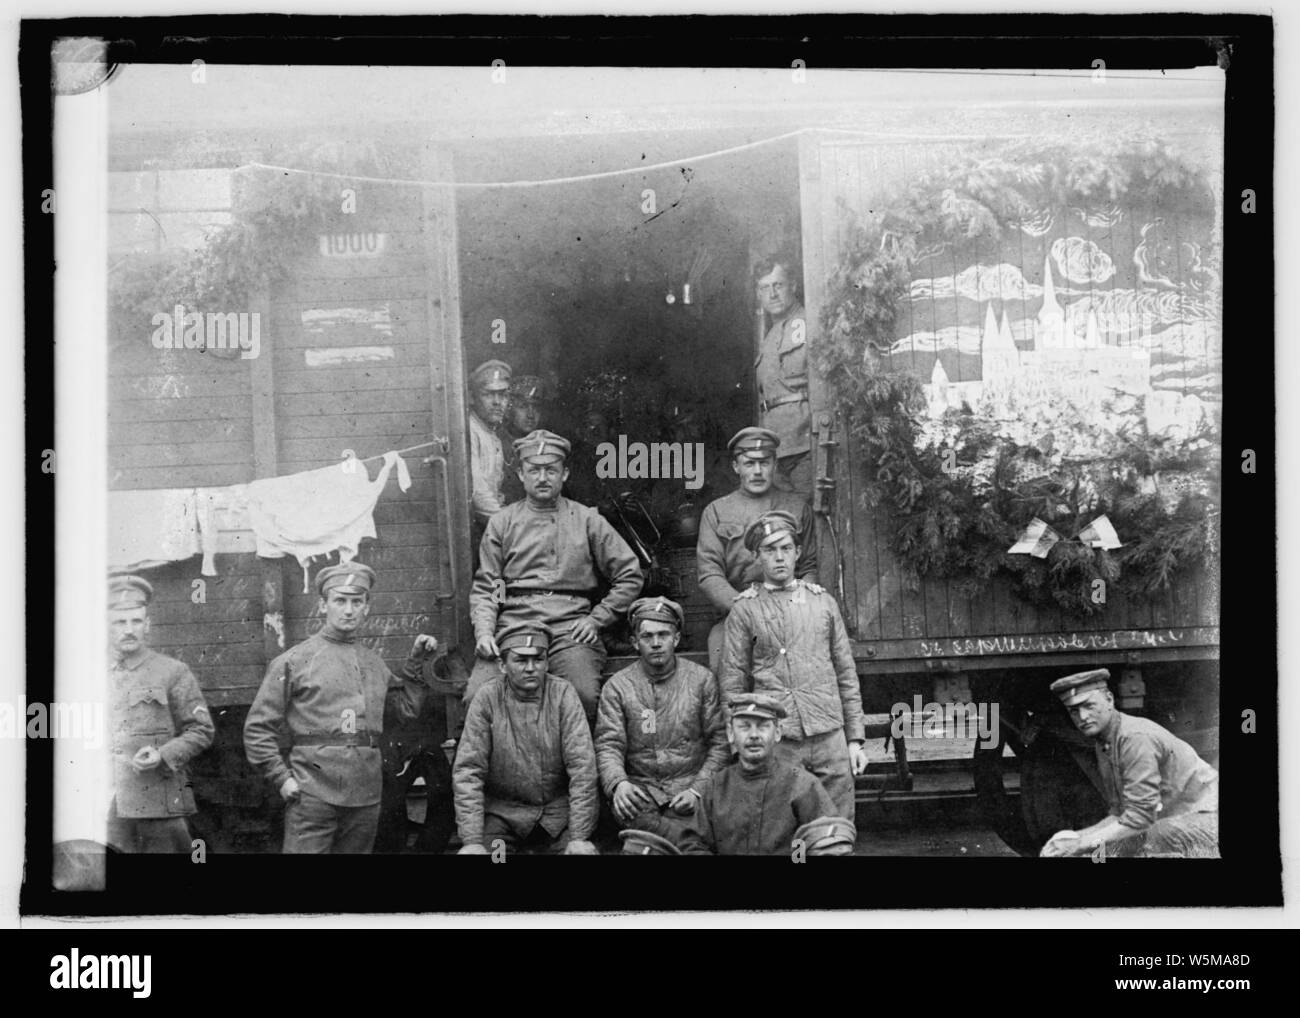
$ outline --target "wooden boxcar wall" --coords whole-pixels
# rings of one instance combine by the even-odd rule
[[[150,341],[151,324],[122,322],[108,356],[108,482],[111,490],[162,489],[224,486],[253,480],[250,361],[209,357],[193,350],[155,350]],[[261,677],[262,616],[261,575],[253,554],[216,555],[217,577],[201,577],[199,557],[144,571],[156,591],[151,611],[151,640],[156,650],[183,660],[195,672],[215,706],[248,698]],[[194,580],[203,580],[205,601],[196,604]]]
[[[823,574],[825,580],[842,583],[846,623],[867,658],[901,667],[925,659],[1005,660],[1007,655],[1077,655],[1138,650],[1159,658],[1218,643],[1218,576],[1203,576],[1150,598],[1129,597],[1112,583],[1104,609],[1089,617],[1033,605],[1016,596],[1007,580],[998,578],[976,596],[967,595],[951,580],[923,579],[918,589],[909,589],[889,546],[884,507],[870,509],[865,500],[865,466],[842,429],[834,516],[841,570]],[[997,243],[973,243],[917,260],[912,278],[935,280],[929,296],[908,298],[898,323],[898,341],[918,331],[962,324],[978,328],[987,308],[957,296],[959,274],[1012,264],[1031,288],[1044,286],[1044,263],[1055,240],[1080,235],[1106,253],[1115,271],[1109,278],[1084,285],[1095,292],[1140,288],[1132,256],[1143,225],[1160,220],[1175,242],[1195,240],[1204,252],[1219,239],[1210,195],[1201,209],[1131,208],[1118,209],[1117,222],[1087,222],[1073,209],[1054,209],[1049,227],[1034,236],[1018,230]],[[852,224],[879,215],[892,188],[955,154],[956,142],[806,141],[802,148],[804,254],[810,325],[816,332],[827,297],[827,281],[850,247]],[[1221,404],[1222,356],[1216,305],[1213,320],[1185,321],[1169,333],[1171,350],[1152,345],[1152,388],[1196,393],[1217,418]],[[945,349],[936,354],[904,343],[886,362],[890,369],[912,369],[927,383],[938,358],[953,383],[981,379],[980,358]],[[985,302],[1025,326],[1043,302],[1008,295]],[[1191,266],[1182,263],[1175,285],[1185,288]],[[833,392],[821,378],[823,405],[833,406]],[[1015,334],[1021,349],[1032,348],[1027,335]],[[940,301],[933,295],[942,283],[948,291]],[[1177,337],[1194,333],[1199,337],[1180,344]]]
[[[251,360],[210,357],[199,351],[153,349],[148,323],[119,328],[109,357],[109,489],[159,489],[226,486],[342,464],[345,449],[362,459],[434,440],[439,444],[405,456],[413,484],[402,493],[394,469],[374,509],[377,539],[363,541],[356,558],[376,568],[380,579],[360,638],[396,666],[404,659],[415,633],[428,631],[453,644],[464,612],[464,565],[454,574],[452,555],[466,556],[453,535],[468,529],[465,484],[463,407],[451,199],[410,188],[373,188],[360,192],[356,214],[339,218],[344,230],[304,241],[290,256],[290,278],[247,309],[261,314],[261,356]],[[242,551],[216,554],[217,577],[201,577],[199,557],[144,571],[155,587],[151,644],[191,665],[213,707],[250,703],[271,656],[320,628],[316,594],[303,592],[304,574],[295,559],[258,559],[249,534]],[[373,479],[383,463],[375,458],[362,466]],[[193,580],[204,579],[204,599],[193,598]],[[429,454],[444,458],[436,465],[422,463]]]

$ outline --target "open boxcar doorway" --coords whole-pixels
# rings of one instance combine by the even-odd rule
[[[689,613],[685,649],[701,650],[713,616],[695,585],[694,528],[704,505],[735,487],[725,443],[738,429],[756,422],[754,360],[760,317],[750,270],[758,258],[781,251],[799,255],[800,236],[797,149],[791,141],[687,165],[563,184],[459,193],[457,212],[466,375],[485,359],[502,359],[541,390],[540,424],[574,443],[565,495],[627,519],[654,557],[656,566],[647,587],[682,599]],[[653,137],[603,135],[565,146],[533,141],[527,166],[477,165],[474,156],[458,160],[458,176],[478,180],[497,175],[538,179],[573,175],[574,167],[621,168],[724,147],[716,140],[678,133]],[[671,457],[639,454],[655,442],[677,447]],[[506,440],[538,421],[518,419]],[[512,497],[523,496],[516,479]]]

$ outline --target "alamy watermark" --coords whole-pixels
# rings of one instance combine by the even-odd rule
[[[603,441],[596,448],[597,457],[596,474],[599,479],[683,479],[688,490],[699,490],[704,484],[704,443],[628,442],[627,436],[619,435],[617,444]]]
[[[916,694],[911,706],[900,701],[891,707],[891,733],[894,739],[912,740],[929,739],[977,739],[983,749],[995,747],[999,744],[999,703],[969,702],[923,703],[921,695]]]
[[[59,739],[82,739],[90,750],[104,746],[106,732],[104,703],[91,701],[53,702],[48,704],[20,699],[16,705],[11,702],[0,702],[0,738]]]
[[[170,312],[159,312],[152,315],[151,323],[155,328],[150,340],[155,349],[240,350],[240,359],[254,359],[260,354],[260,312],[200,312],[196,310],[186,312],[183,304],[176,304]]]

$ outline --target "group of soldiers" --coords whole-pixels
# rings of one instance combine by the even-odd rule
[[[564,497],[571,446],[566,438],[542,429],[512,441],[513,462],[526,496],[489,515],[484,525],[470,601],[476,657],[465,695],[466,715],[453,766],[455,806],[463,852],[530,851],[590,854],[603,796],[630,852],[789,851],[797,829],[815,821],[853,843],[853,774],[864,769],[861,695],[846,633],[835,600],[806,577],[816,568],[807,499],[772,489],[780,437],[766,428],[745,428],[728,443],[742,487],[706,510],[697,550],[714,602],[728,611],[718,628],[714,670],[677,656],[685,620],[681,605],[665,597],[639,597],[644,579],[636,554],[597,510]],[[606,654],[602,637],[625,614],[639,659],[601,684]],[[478,384],[509,383],[509,366],[489,361],[470,376]],[[744,803],[756,794],[773,807],[753,813]],[[733,767],[748,780],[727,782]]]
[[[814,519],[806,497],[812,481],[803,329],[790,266],[777,261],[758,266],[758,297],[773,318],[757,361],[764,426],[744,428],[727,443],[738,489],[708,505],[700,520],[697,548],[699,588],[723,617],[708,636],[709,668],[677,655],[685,620],[682,606],[666,597],[640,597],[645,576],[632,549],[597,510],[563,496],[572,446],[565,438],[535,426],[539,381],[528,378],[519,401],[509,365],[491,360],[471,373],[470,453],[477,564],[469,599],[475,649],[451,776],[461,853],[538,852],[596,855],[595,831],[605,808],[628,854],[850,855],[856,842],[854,780],[867,767],[861,688],[837,601],[818,585]],[[425,666],[440,649],[435,636],[417,635],[399,676],[358,639],[378,577],[366,564],[345,561],[317,573],[321,630],[271,661],[244,724],[245,754],[285,802],[285,853],[367,853],[374,849],[383,782],[380,740],[386,721],[415,719],[431,692]],[[109,582],[116,798],[110,814],[109,843],[124,851],[189,851],[186,816],[196,811],[184,764],[213,741],[214,725],[190,669],[147,648],[150,584],[136,576],[117,576]],[[1047,857],[1090,853],[1101,842],[1148,854],[1212,854],[1217,848],[1217,774],[1185,744],[1152,722],[1118,712],[1101,670],[1067,677],[1053,684],[1079,730],[1094,741],[1108,796],[1109,815],[1084,831],[1060,831],[1042,850]],[[638,659],[602,683],[606,654],[602,638],[625,615]],[[508,456],[498,430],[509,415],[516,430]],[[509,498],[506,477],[517,479],[522,497]]]

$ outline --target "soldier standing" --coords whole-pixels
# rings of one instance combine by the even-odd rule
[[[315,580],[325,621],[319,632],[272,660],[245,721],[244,740],[248,762],[261,771],[286,803],[283,851],[287,854],[368,854],[374,849],[382,795],[382,759],[379,745],[389,693],[398,716],[405,722],[418,716],[429,689],[421,671],[424,659],[438,648],[432,635],[418,634],[398,680],[377,652],[355,642],[370,609],[370,595],[377,576],[370,567],[354,561],[323,568]],[[287,764],[282,758],[278,739],[286,735],[290,746]]]
[[[785,510],[797,520],[800,554],[795,567],[796,579],[815,578],[817,571],[814,519],[805,497],[773,488],[776,452],[782,440],[767,428],[749,427],[738,432],[728,444],[739,485],[736,491],[709,504],[701,516],[697,545],[697,567],[699,588],[719,612],[726,614],[739,594],[762,576],[761,569],[753,552],[745,546],[744,535],[752,523],[768,511]],[[715,623],[708,640],[710,668],[717,674],[723,639],[724,618]]]
[[[796,542],[797,522],[790,514],[776,510],[763,515],[746,532],[744,544],[758,555],[763,579],[739,595],[727,620],[718,682],[724,698],[754,692],[774,696],[786,710],[777,756],[801,766],[821,780],[841,816],[852,821],[855,815],[853,775],[863,773],[867,764],[860,687],[845,626],[834,598],[817,585],[793,577],[800,549]]]
[[[590,723],[594,723],[605,651],[599,632],[614,622],[639,593],[644,579],[636,555],[597,511],[561,497],[570,442],[548,431],[538,430],[514,443],[526,497],[491,517],[480,547],[480,566],[474,578],[470,601],[478,657],[469,679],[464,702],[469,705],[480,688],[496,674],[500,650],[494,636],[505,627],[524,621],[545,622],[555,634],[549,649],[549,671],[574,685]],[[607,596],[593,605],[601,580],[609,584]]]
[[[107,841],[112,848],[129,853],[190,853],[191,838],[185,817],[198,811],[184,765],[211,744],[216,731],[198,683],[186,664],[153,651],[146,645],[150,628],[148,609],[153,593],[151,584],[136,575],[111,577],[108,584],[109,637],[111,657],[110,686],[113,756],[114,800],[109,812]]]
[[[772,322],[758,349],[755,366],[762,425],[780,436],[781,456],[777,466],[776,485],[783,490],[811,494],[813,476],[805,317],[797,283],[798,271],[793,261],[785,256],[760,260],[754,271],[758,301]]]

